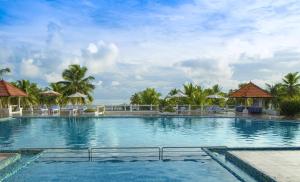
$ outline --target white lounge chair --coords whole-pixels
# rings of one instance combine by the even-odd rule
[[[52,114],[56,114],[55,113],[59,114],[60,112],[60,106],[56,105],[52,106],[51,105],[50,111]]]
[[[217,106],[213,105],[215,106],[211,106],[207,108],[207,112],[210,113],[215,113],[223,111],[223,109],[218,106]]]
[[[68,111],[69,113],[69,115],[76,115],[78,110],[76,106],[71,105],[67,105],[67,106],[61,109],[61,111]]]
[[[46,105],[44,105],[39,108],[39,109],[42,115],[43,114],[48,114],[49,109],[48,109]]]

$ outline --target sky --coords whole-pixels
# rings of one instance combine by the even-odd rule
[[[220,84],[224,91],[237,88],[238,83],[251,81],[261,86],[267,83],[275,83],[280,81],[283,76],[289,72],[300,71],[300,0],[294,0],[187,0],[84,0],[80,1],[62,0],[33,1],[29,0],[0,0],[0,67],[9,67],[13,71],[4,78],[10,81],[21,79],[28,79],[44,87],[52,82],[61,81],[61,72],[71,64],[78,64],[88,67],[88,74],[94,76],[96,88],[94,92],[95,103],[122,103],[127,102],[132,94],[148,87],[155,88],[164,95],[172,88],[182,88],[182,84],[190,82],[206,87],[216,84]]]

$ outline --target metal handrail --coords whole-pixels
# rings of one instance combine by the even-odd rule
[[[40,158],[47,159],[64,159],[62,158],[69,159],[87,159],[87,161],[93,161],[93,159],[111,159],[130,158],[134,159],[139,158],[148,158],[148,160],[170,160],[170,158],[182,158],[186,157],[189,158],[193,157],[197,157],[204,160],[207,155],[203,147],[101,147],[95,148],[91,147],[89,148],[24,148],[19,150],[31,151],[29,150],[35,151],[40,150],[42,154]],[[112,155],[106,155],[110,153]],[[60,154],[62,155],[55,155]]]

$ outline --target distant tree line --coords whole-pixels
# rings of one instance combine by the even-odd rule
[[[242,102],[242,99],[208,99],[207,96],[215,94],[226,97],[235,90],[231,90],[227,93],[223,92],[221,88],[218,84],[208,88],[202,87],[202,86],[190,83],[188,83],[183,85],[183,89],[182,90],[175,88],[169,91],[166,97],[162,97],[162,94],[157,91],[153,88],[147,88],[144,90],[133,94],[130,99],[131,104],[147,105],[152,104],[159,105],[165,107],[177,105],[216,105],[223,106],[227,104],[230,105],[234,105]],[[267,108],[271,102],[273,109],[280,111],[281,114],[288,116],[294,116],[300,113],[300,76],[298,72],[289,73],[283,77],[282,81],[278,83],[274,84],[269,84],[267,83],[265,88],[273,97],[265,102]],[[172,96],[182,92],[186,97],[177,98]],[[241,83],[238,88],[241,88],[248,83]],[[253,102],[253,100],[249,99],[248,102]]]

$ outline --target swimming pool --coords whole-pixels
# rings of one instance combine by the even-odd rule
[[[218,146],[241,147],[274,147],[299,146],[300,142],[300,136],[299,127],[300,123],[296,122],[254,120],[238,118],[216,118],[194,117],[93,117],[86,118],[51,117],[47,118],[18,118],[6,121],[0,122],[0,149],[38,148],[55,148],[57,147],[77,149],[99,147],[155,147],[178,146]],[[143,160],[129,161],[88,162],[84,161],[78,162],[70,162],[44,161],[36,160],[7,179],[7,181],[57,181],[202,181],[238,181],[235,177],[227,171],[211,158],[192,161],[147,161]]]
[[[39,147],[64,147],[68,148],[85,147],[108,147],[169,146],[206,146],[253,147],[300,146],[300,134],[299,127],[300,123],[296,122],[286,122],[255,120],[236,118],[212,118],[190,117],[134,117],[74,118],[21,118],[0,122],[0,148],[11,149]]]
[[[73,162],[59,162],[53,163],[35,162],[12,177],[8,178],[8,181],[18,181],[20,178],[23,181],[80,181],[80,182],[85,181],[89,182],[92,181],[103,181],[107,182],[112,181],[129,181],[133,182],[140,181],[151,181],[155,182],[166,181],[174,182],[185,181],[198,181],[217,182],[221,181],[228,182],[234,182],[239,181],[233,176],[215,162],[210,160],[211,161],[199,162],[184,161],[168,162],[149,162],[145,161],[129,162],[115,162],[117,163],[109,162],[105,163],[93,162],[83,162],[79,163]]]

